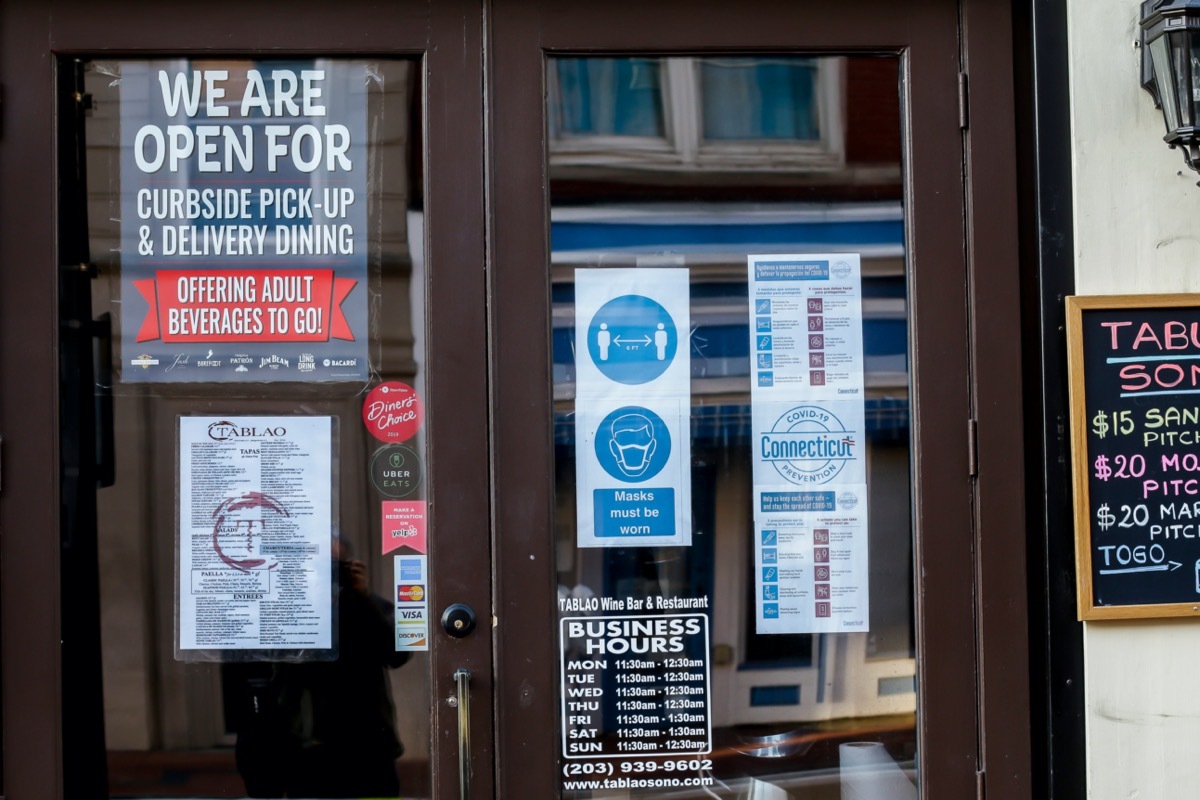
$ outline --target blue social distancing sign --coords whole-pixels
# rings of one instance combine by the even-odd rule
[[[689,271],[685,268],[580,268],[575,271],[575,337],[576,371],[575,394],[577,543],[582,547],[685,546],[691,543],[690,428],[691,367],[688,352],[690,321]]]
[[[587,331],[587,350],[592,361],[603,375],[622,384],[635,385],[647,383],[661,376],[674,360],[678,349],[678,335],[675,322],[663,306],[651,298],[640,295],[624,295],[608,301],[595,314]]]

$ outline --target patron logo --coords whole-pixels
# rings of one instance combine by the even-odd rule
[[[277,438],[287,435],[287,429],[281,426],[260,428],[250,425],[240,425],[228,420],[222,420],[209,424],[207,431],[209,438],[215,441],[224,441],[247,438]]]
[[[397,586],[397,602],[416,603],[424,602],[425,598],[425,587],[420,584],[406,584]]]
[[[759,435],[758,454],[762,461],[771,463],[779,474],[793,484],[822,484],[830,482],[841,473],[847,463],[855,462],[858,458],[858,445],[854,431],[847,430],[839,418],[826,408],[810,405],[792,408],[779,417],[770,430]]]
[[[247,354],[236,354],[229,358],[230,364],[248,365],[253,363],[253,358]]]

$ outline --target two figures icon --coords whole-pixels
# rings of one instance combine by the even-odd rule
[[[601,361],[609,361],[611,347],[614,343],[614,339],[607,323],[601,323],[597,332],[597,344],[599,348]],[[655,329],[653,341],[656,351],[656,359],[663,362],[666,358],[668,341],[668,335],[665,329],[665,324],[660,322]],[[651,344],[651,338],[644,334],[640,339],[622,341],[619,335],[615,338],[615,344],[620,345],[632,343],[636,345],[638,349],[645,345]]]

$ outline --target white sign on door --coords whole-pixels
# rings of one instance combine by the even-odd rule
[[[801,633],[867,631],[869,622],[866,441],[860,261],[858,254],[749,255],[748,267],[754,486],[756,626],[758,633]]]
[[[580,547],[691,545],[689,294],[688,270],[676,268],[641,269],[577,269],[575,274],[576,438],[578,541]]]

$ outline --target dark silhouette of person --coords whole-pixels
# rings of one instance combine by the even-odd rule
[[[335,538],[333,553],[340,570],[336,609],[339,628],[337,659],[325,661],[230,664],[225,673],[243,688],[236,752],[238,768],[250,797],[277,798],[318,798],[397,797],[400,790],[395,761],[404,751],[395,727],[395,709],[386,672],[407,662],[409,653],[395,651],[394,605],[369,591],[365,564],[347,558],[347,545]]]

